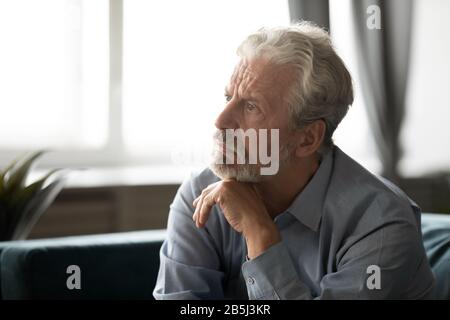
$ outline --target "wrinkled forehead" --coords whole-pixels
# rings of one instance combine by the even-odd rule
[[[253,90],[268,95],[277,95],[284,94],[285,89],[292,83],[294,74],[291,68],[287,65],[278,65],[273,63],[266,59],[260,58],[255,58],[251,59],[241,59],[236,66],[230,79],[227,89],[231,92],[238,90],[239,95],[251,94]]]

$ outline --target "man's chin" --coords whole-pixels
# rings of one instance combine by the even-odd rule
[[[233,179],[240,182],[246,182],[255,183],[260,182],[264,179],[259,173],[260,168],[258,166],[244,165],[217,164],[213,163],[210,167],[214,174],[223,180],[228,179]]]

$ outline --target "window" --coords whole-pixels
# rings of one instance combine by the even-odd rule
[[[80,149],[99,148],[105,144],[107,139],[108,93],[108,35],[108,2],[104,0],[89,1],[85,0],[0,0],[0,106],[1,110],[0,145],[1,150],[46,148],[65,149]]]
[[[230,76],[236,61],[235,49],[245,35],[265,25],[282,25],[289,21],[287,4],[276,0],[259,0],[215,2],[203,0],[190,1],[50,0],[0,0],[0,65],[1,107],[7,111],[0,127],[0,162],[4,163],[23,149],[50,148],[57,151],[46,163],[52,165],[79,165],[164,164],[173,163],[180,152],[187,164],[204,163],[209,152],[215,117],[223,106],[223,89]]]

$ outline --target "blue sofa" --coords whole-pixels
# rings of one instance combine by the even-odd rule
[[[37,240],[31,240],[0,243],[0,278],[1,294],[3,299],[153,299],[152,294],[159,266],[159,250],[165,235],[164,230],[134,232]],[[439,299],[450,299],[450,215],[422,214],[423,242],[437,282],[435,296]],[[80,289],[68,289],[67,280],[72,274],[68,267],[72,265],[78,266],[81,274]]]

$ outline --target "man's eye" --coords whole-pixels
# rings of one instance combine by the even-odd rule
[[[228,102],[233,98],[229,95],[225,94],[225,98],[226,102]]]
[[[248,102],[247,102],[245,106],[246,111],[252,112],[257,111],[257,106],[255,104]]]

